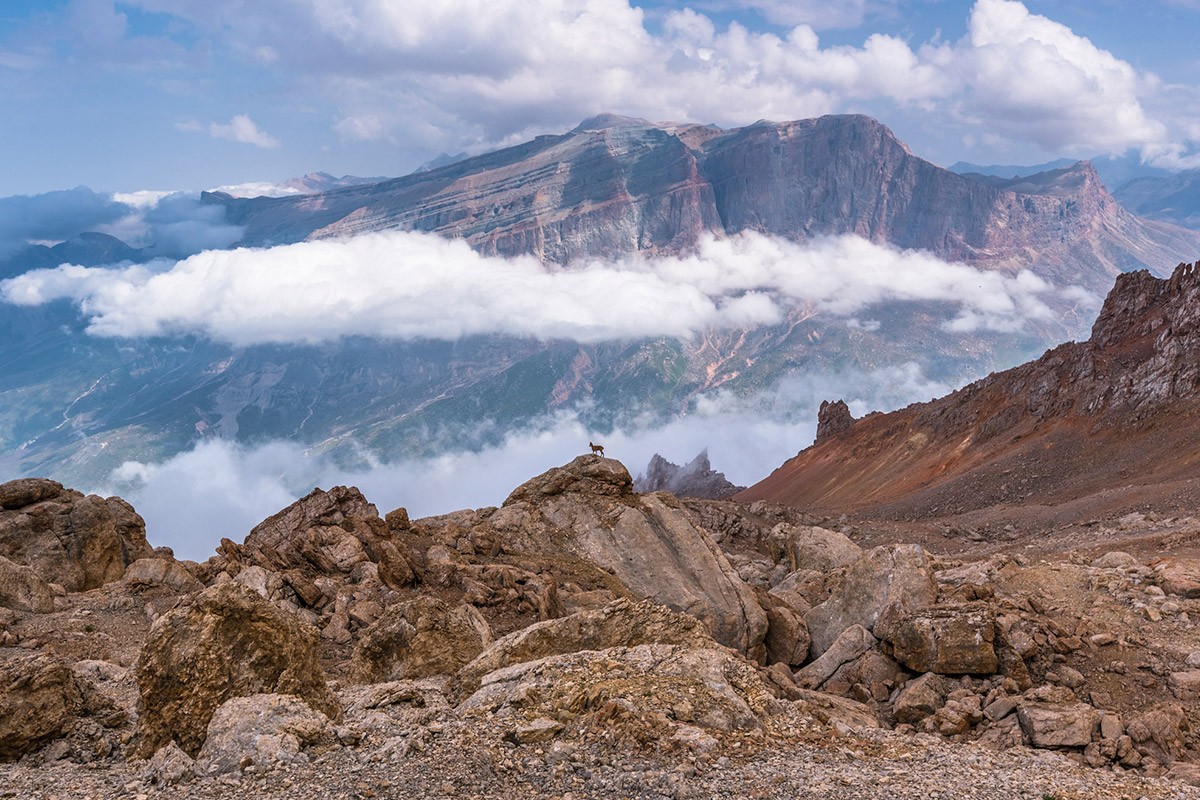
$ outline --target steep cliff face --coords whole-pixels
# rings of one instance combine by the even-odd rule
[[[557,263],[642,252],[680,252],[694,246],[701,236],[752,230],[798,240],[826,235],[849,234],[1008,271],[1031,268],[1055,282],[1081,284],[1102,292],[1120,271],[1169,263],[1200,248],[1200,234],[1135,218],[1114,201],[1087,163],[1010,182],[963,177],[916,157],[884,125],[866,116],[846,115],[780,123],[762,122],[729,131],[698,125],[657,124],[603,114],[562,135],[540,137],[528,143],[395,180],[305,197],[237,199],[218,194],[205,195],[206,202],[224,204],[231,222],[246,226],[244,244],[259,245],[388,229],[427,231],[464,239],[485,254],[529,254]]]
[[[1180,264],[1169,279],[1159,279],[1144,271],[1119,276],[1086,342],[1064,344],[1028,364],[984,378],[946,397],[888,414],[871,414],[843,429],[837,437],[825,436],[738,497],[744,500],[766,500],[825,508],[860,509],[920,516],[944,515],[1006,504],[1067,504],[1117,489],[1124,503],[1139,494],[1174,497],[1195,494],[1190,482],[1200,454],[1200,264]]]
[[[355,187],[305,198],[235,199],[219,194],[205,194],[206,201],[225,204],[230,221],[247,226],[245,244],[262,245],[391,229],[431,232],[466,240],[483,253],[505,255],[532,254],[543,260],[563,264],[582,257],[678,249],[697,240],[702,232],[720,230],[710,187],[699,173],[696,155],[675,135],[645,123],[619,124],[609,117],[560,136],[542,136],[529,143],[440,168],[365,187]]]

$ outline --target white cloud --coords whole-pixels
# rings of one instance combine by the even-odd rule
[[[179,14],[236,40],[236,49],[256,64],[264,46],[278,58],[273,67],[303,76],[306,95],[316,84],[338,108],[336,130],[347,140],[423,141],[439,149],[479,148],[565,127],[598,111],[738,125],[760,118],[791,119],[849,110],[880,102],[930,111],[938,124],[971,125],[1055,151],[1071,148],[1112,151],[1177,143],[1189,116],[1157,104],[1158,119],[1146,106],[1163,92],[1162,82],[1015,0],[978,0],[971,8],[964,37],[918,43],[882,34],[869,35],[860,46],[822,46],[816,30],[828,26],[856,26],[872,13],[895,14],[892,2],[817,3],[746,0],[697,4],[697,8],[750,7],[787,30],[754,32],[735,22],[719,28],[709,16],[687,7],[669,11],[653,33],[640,10],[624,0],[456,0],[399,6],[389,0],[342,0],[309,4],[305,12],[285,0],[263,0],[252,7],[230,0],[138,0],[142,7]]]
[[[262,148],[269,149],[279,147],[281,143],[278,139],[259,129],[255,123],[246,115],[236,115],[226,124],[211,123],[209,127],[210,136],[235,142],[249,144]]]
[[[735,483],[748,485],[765,477],[771,470],[812,442],[818,405],[822,399],[846,398],[856,416],[872,410],[888,410],[944,394],[954,386],[926,377],[919,366],[911,363],[872,372],[823,373],[790,378],[771,392],[743,399],[726,391],[701,397],[694,414],[661,427],[632,426],[608,432],[589,430],[576,413],[564,412],[508,434],[500,445],[477,451],[452,452],[433,458],[390,463],[373,460],[352,469],[291,443],[274,442],[248,447],[224,441],[208,441],[161,463],[129,462],[113,472],[99,494],[119,494],[132,502],[146,521],[151,544],[173,546],[178,557],[202,560],[210,556],[223,536],[240,542],[254,525],[317,486],[356,485],[383,513],[403,505],[413,518],[499,504],[521,483],[586,451],[588,440],[603,442],[608,456],[620,459],[635,477],[656,451],[677,462],[688,461],[707,446],[714,466]]]
[[[958,47],[958,59],[967,66],[973,111],[982,115],[1000,131],[1031,138],[1046,150],[1083,147],[1119,153],[1134,144],[1142,146],[1167,140],[1166,126],[1149,117],[1139,97],[1153,90],[1154,77],[1139,74],[1131,65],[1074,33],[1066,26],[1030,12],[1022,3],[1011,0],[978,0],[971,13],[968,38]]]
[[[695,254],[672,257],[634,257],[615,263],[592,262],[567,270],[526,257],[507,259],[479,255],[464,242],[421,233],[385,232],[338,240],[322,240],[269,248],[202,252],[170,266],[99,269],[68,265],[32,272],[0,283],[0,295],[9,302],[31,306],[62,298],[73,299],[89,319],[89,332],[98,336],[131,337],[197,333],[237,345],[292,342],[315,343],[356,335],[401,339],[455,339],[480,333],[594,342],[665,336],[686,338],[710,328],[739,328],[780,323],[787,308],[808,304],[833,315],[852,317],[868,307],[890,301],[933,301],[949,304],[954,315],[946,324],[954,330],[1018,330],[1028,321],[1053,318],[1048,302],[1060,291],[1028,271],[1012,276],[942,261],[922,251],[902,251],[849,236],[795,243],[754,233],[702,240]]]

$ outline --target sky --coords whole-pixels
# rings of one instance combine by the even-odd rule
[[[885,122],[918,154],[937,163],[1036,163],[1063,156],[1133,153],[1162,166],[1200,166],[1200,95],[1193,33],[1200,25],[1198,0],[1151,0],[1140,5],[1106,0],[923,2],[916,0],[696,0],[690,3],[618,0],[254,0],[7,0],[0,5],[1,197],[85,186],[108,192],[195,190],[256,181],[277,182],[318,169],[336,174],[399,176],[441,153],[479,152],[570,128],[601,110],[659,120],[697,121],[727,126],[845,112],[869,113]]]

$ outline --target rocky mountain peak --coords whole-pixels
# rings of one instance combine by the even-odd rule
[[[725,498],[745,488],[737,486],[726,479],[725,474],[712,469],[707,447],[690,462],[682,466],[670,462],[657,453],[651,458],[645,474],[638,477],[634,483],[634,490],[640,493],[667,491],[679,497],[689,497],[713,499]]]
[[[839,400],[832,402],[823,400],[819,409],[815,443],[819,443],[829,438],[837,436],[852,427],[855,420],[844,400]]]
[[[655,127],[654,124],[644,119],[619,115],[612,113],[604,112],[583,120],[571,133],[627,127]]]

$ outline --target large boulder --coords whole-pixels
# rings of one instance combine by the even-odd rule
[[[129,504],[117,497],[103,498],[66,489],[59,483],[43,479],[24,479],[0,485],[0,556],[33,569],[44,581],[61,585],[69,591],[85,591],[119,579],[133,561],[153,554],[146,540],[144,522]]]
[[[894,658],[916,673],[931,672],[944,675],[971,674],[994,674],[1000,666],[994,645],[996,624],[992,612],[985,607],[972,606],[923,608],[900,619],[896,624],[889,626],[884,638],[891,645]]]
[[[491,714],[503,708],[533,718],[565,716],[606,715],[608,728],[626,722],[631,725],[685,725],[724,731],[760,728],[760,717],[773,709],[774,694],[753,665],[726,649],[699,649],[659,643],[557,655],[534,661],[517,663],[485,675],[479,689],[457,706],[460,714]]]
[[[336,486],[328,491],[317,489],[257,525],[240,545],[225,539],[217,550],[230,573],[252,566],[280,575],[287,590],[287,599],[298,607],[320,609],[333,605],[347,585],[365,585],[375,593],[387,589],[399,589],[413,583],[415,576],[408,554],[389,524],[355,487]]]
[[[0,605],[14,610],[38,613],[48,613],[54,610],[54,595],[48,584],[30,567],[17,564],[0,555]]]
[[[374,682],[421,678],[436,675],[452,675],[474,658],[491,642],[491,633],[487,623],[473,606],[466,604],[451,608],[436,598],[421,597],[388,608],[379,619],[366,628],[355,647],[352,663],[352,671],[356,678],[364,682]]]
[[[1075,701],[1055,702],[1025,701],[1017,709],[1018,719],[1022,730],[1032,746],[1040,748],[1084,748],[1090,743],[1100,724],[1100,713],[1090,705]]]
[[[929,557],[924,549],[914,543],[873,548],[835,577],[828,599],[813,608],[805,617],[811,638],[811,654],[814,658],[825,652],[847,628],[858,624],[879,636],[882,632],[875,629],[882,620],[884,628],[912,612],[932,606],[936,602],[937,590]]]
[[[768,617],[713,539],[695,525],[680,502],[666,494],[637,495],[628,472],[618,461],[583,455],[562,468],[553,469],[521,485],[486,521],[509,552],[577,558],[616,578],[636,598],[647,599],[701,619],[717,641],[755,658],[762,657]]]
[[[787,554],[789,565],[789,571],[810,570],[825,572],[854,563],[863,556],[863,550],[843,534],[816,526],[791,526],[783,524],[775,530],[787,533]]]
[[[318,631],[241,586],[228,581],[209,588],[159,618],[149,632],[135,671],[139,688],[140,752],[147,757],[172,740],[194,758],[203,744],[210,719],[217,708],[231,697],[268,693],[294,694],[328,716],[339,716],[339,703],[327,686],[317,656]]]
[[[81,687],[69,666],[59,659],[39,654],[7,657],[0,662],[0,759],[15,759],[40,747],[51,740],[65,735],[84,709],[85,701]]]
[[[333,739],[333,727],[328,717],[293,695],[261,694],[250,696],[230,698],[217,709],[208,725],[206,738],[196,762],[202,773],[210,775],[240,771],[252,765],[261,770],[281,765],[304,763],[309,761],[302,748]]]
[[[877,645],[879,641],[865,628],[858,625],[851,625],[820,656],[798,671],[795,676],[798,684],[806,688],[819,688],[843,666],[852,662]]]
[[[498,639],[459,672],[457,679],[461,693],[471,693],[477,688],[482,677],[514,664],[540,660],[556,655],[621,647],[632,647],[647,644],[664,644],[704,649],[718,647],[701,622],[692,616],[678,613],[649,601],[632,602],[623,598],[600,609],[580,612],[561,618],[540,622]]]

